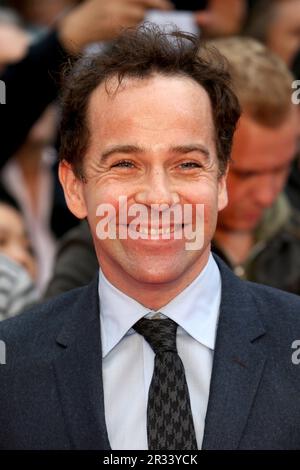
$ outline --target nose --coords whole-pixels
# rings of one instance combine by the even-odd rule
[[[135,198],[136,202],[142,204],[149,206],[153,204],[166,204],[170,207],[180,202],[180,198],[178,193],[175,187],[170,182],[168,177],[163,169],[154,169],[146,178],[144,183],[139,189],[136,193]]]
[[[263,209],[272,206],[280,191],[281,186],[278,181],[274,175],[264,175],[261,179],[257,185],[255,192],[257,204]]]

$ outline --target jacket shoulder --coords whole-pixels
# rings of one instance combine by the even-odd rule
[[[300,332],[300,296],[278,289],[263,285],[247,281],[243,281],[247,289],[257,306],[265,324],[267,326],[278,329],[278,333],[282,332],[282,327],[298,328]]]
[[[72,322],[74,318],[78,317],[78,311],[82,311],[82,304],[85,304],[88,293],[89,286],[85,286],[60,295],[55,298],[35,306],[25,311],[17,316],[6,320],[0,323],[0,340],[5,343],[7,351],[7,356],[12,359],[11,365],[17,361],[22,360],[22,357],[27,358],[31,357],[35,360],[39,358],[46,358],[50,350],[53,350],[53,343],[56,339],[63,326],[67,322]]]

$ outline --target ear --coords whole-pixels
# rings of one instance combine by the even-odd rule
[[[218,211],[220,211],[226,207],[228,203],[227,183],[227,179],[229,167],[228,164],[226,170],[220,177],[219,175],[218,184]]]
[[[59,179],[64,191],[66,202],[69,209],[77,218],[82,219],[87,217],[87,209],[84,197],[83,187],[85,183],[77,176],[75,174],[70,164],[62,160],[59,165]]]

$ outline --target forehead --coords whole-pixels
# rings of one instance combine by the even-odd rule
[[[213,141],[214,127],[210,99],[204,88],[193,80],[188,77],[155,75],[145,79],[124,79],[118,88],[117,79],[111,79],[108,83],[100,85],[91,96],[88,111],[88,124],[92,140],[95,135],[103,141],[111,139],[137,138],[147,139],[166,138],[168,134],[171,139],[189,134],[191,138],[199,137]]]
[[[275,128],[271,128],[263,126],[254,121],[249,115],[243,114],[239,122],[234,138],[232,156],[234,166],[247,170],[267,170],[289,164],[295,155],[297,141],[299,134],[299,122],[296,110],[292,109],[290,115],[283,124]]]

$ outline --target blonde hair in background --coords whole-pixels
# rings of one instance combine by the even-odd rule
[[[256,40],[251,38],[241,37],[232,37],[209,41],[208,45],[213,46],[227,59],[229,66],[229,70],[232,76],[234,91],[238,97],[243,112],[247,112],[257,123],[270,127],[276,127],[282,123],[289,112],[291,108],[292,83],[294,79],[288,68],[282,60],[265,46]]]

